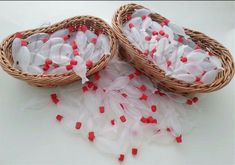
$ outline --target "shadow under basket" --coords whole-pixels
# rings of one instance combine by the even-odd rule
[[[234,74],[234,65],[232,56],[228,50],[222,45],[215,40],[209,37],[202,33],[185,28],[184,28],[187,35],[189,35],[194,42],[204,50],[212,53],[220,59],[222,63],[223,71],[219,72],[218,76],[212,83],[208,84],[194,84],[185,82],[165,75],[165,72],[157,66],[152,63],[151,61],[147,60],[143,53],[130,42],[124,34],[122,30],[122,26],[127,20],[127,16],[132,14],[136,9],[144,8],[143,6],[135,4],[128,4],[120,7],[115,13],[113,17],[112,24],[114,31],[117,36],[119,40],[120,46],[120,56],[129,62],[137,69],[141,71],[150,78],[156,84],[163,89],[176,93],[181,94],[190,94],[211,92],[220,89],[226,85],[230,82]],[[150,16],[153,20],[159,23],[166,19],[162,16],[156,13],[151,13]]]
[[[99,18],[91,16],[76,16],[59,22],[47,27],[39,28],[23,31],[21,32],[24,38],[33,34],[42,32],[45,33],[51,33],[60,29],[67,28],[72,26],[76,29],[81,25],[86,25],[89,30],[93,31],[102,29],[109,39],[110,43],[110,55],[104,56],[91,68],[87,72],[87,77],[97,72],[105,67],[112,57],[118,54],[118,42],[115,34],[110,26],[103,20]],[[62,86],[73,82],[81,78],[73,72],[63,74],[47,75],[34,75],[23,72],[13,67],[13,60],[11,51],[12,47],[12,43],[15,38],[15,34],[10,35],[10,36],[3,40],[0,46],[0,63],[2,68],[9,74],[18,79],[25,81],[31,85],[41,87],[51,87]]]

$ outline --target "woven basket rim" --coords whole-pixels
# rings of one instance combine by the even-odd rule
[[[209,84],[198,84],[188,83],[184,81],[175,79],[175,78],[168,76],[165,75],[165,71],[161,69],[151,61],[144,57],[144,54],[135,46],[131,43],[125,35],[122,30],[123,21],[123,17],[127,16],[127,12],[131,12],[129,14],[133,12],[132,10],[134,9],[147,8],[138,4],[130,3],[131,4],[126,4],[120,7],[115,13],[113,17],[112,24],[115,32],[119,39],[120,40],[125,43],[125,48],[131,49],[136,53],[134,58],[139,58],[144,61],[145,60],[147,64],[150,64],[152,68],[153,68],[159,72],[159,74],[162,74],[164,78],[163,81],[167,80],[168,85],[172,84],[173,85],[178,84],[177,88],[183,88],[192,89],[195,93],[203,91],[201,90],[207,88],[209,88],[208,89],[214,86],[218,86],[217,90],[221,88],[230,82],[234,74],[234,67],[233,58],[229,51],[217,41],[202,33],[197,31],[188,29],[189,28],[184,28],[187,34],[191,37],[191,33],[194,33],[198,35],[201,35],[218,45],[219,45],[228,51],[226,52],[230,59],[232,68],[229,79],[222,87],[220,82],[217,81],[222,73],[227,71],[225,70],[219,73],[216,80]],[[154,20],[153,16],[155,16],[159,17],[163,20],[166,19],[166,18],[155,12],[150,14],[150,15]],[[227,69],[227,68],[222,60],[222,63],[223,67]],[[163,82],[161,81],[163,80],[159,81],[157,82]],[[205,50],[204,48],[201,49]]]

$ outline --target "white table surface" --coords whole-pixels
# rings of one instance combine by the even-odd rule
[[[0,164],[109,164],[119,164],[114,158],[98,152],[92,145],[80,138],[73,136],[62,128],[55,121],[50,109],[38,111],[20,111],[18,107],[22,105],[36,93],[41,93],[48,92],[47,90],[29,86],[24,82],[11,77],[0,68]],[[189,134],[184,138],[184,142],[180,145],[175,144],[169,145],[150,145],[145,147],[136,159],[129,158],[122,164],[212,164],[234,164],[235,162],[235,100],[235,80],[233,79],[230,84],[221,90],[207,95],[201,101],[200,105],[202,112],[197,116],[200,121],[198,126]],[[8,35],[17,31],[34,28],[49,22],[53,23],[60,20],[73,16],[86,14],[98,16],[111,23],[112,14],[119,6],[129,2],[107,2],[0,2],[0,38],[1,40]],[[137,2],[163,15],[176,23],[205,33],[223,44],[235,55],[235,2]]]

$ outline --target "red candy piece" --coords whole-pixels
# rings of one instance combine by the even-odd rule
[[[142,85],[138,88],[142,91],[145,91],[147,89],[145,85]]]
[[[147,100],[148,98],[148,96],[144,94],[142,94],[142,96],[138,99],[141,100]]]
[[[127,18],[128,21],[132,19],[131,15],[128,15]]]
[[[191,105],[192,105],[193,101],[192,103],[192,100],[188,99],[186,102],[186,104]]]
[[[79,54],[78,50],[74,49],[76,50],[73,50],[74,56],[79,56]]]
[[[135,156],[137,155],[138,151],[138,149],[136,148],[132,148],[132,155]]]
[[[89,41],[95,45],[97,41],[97,38],[93,38]]]
[[[162,30],[160,30],[159,33],[162,37],[163,36],[165,35],[165,32]]]
[[[77,49],[78,47],[75,41],[73,41],[71,45],[72,49]]]
[[[156,112],[157,110],[157,106],[156,105],[152,105],[151,108],[152,112]]]
[[[88,91],[88,87],[87,86],[83,86],[82,88],[83,92],[84,92]]]
[[[75,128],[78,129],[80,129],[82,125],[82,123],[80,122],[76,122]]]
[[[186,63],[187,61],[187,57],[182,56],[181,59],[180,57],[181,62]]]
[[[28,44],[26,40],[22,40],[21,42],[21,46],[27,46],[27,44]]]
[[[126,122],[126,119],[124,115],[120,116],[121,123],[122,122]]]
[[[146,15],[144,15],[140,17],[142,18],[140,19],[145,20],[146,19]]]
[[[77,60],[73,59],[70,60],[70,65],[77,65]]]
[[[63,118],[63,116],[61,115],[57,115],[56,118],[57,121],[61,122]]]
[[[49,58],[48,57],[45,61],[46,66],[47,65],[51,65],[53,63],[51,59]]]
[[[112,126],[113,125],[115,125],[115,120],[113,118],[111,121]]]
[[[182,135],[180,135],[175,138],[175,139],[177,143],[182,143]]]
[[[158,32],[157,31],[153,31],[152,34],[153,35],[158,35]]]
[[[105,111],[105,110],[104,106],[100,106],[99,109],[100,113],[104,113]]]
[[[15,35],[16,38],[20,38],[20,40],[23,36],[22,33],[18,32],[16,32]]]
[[[46,43],[48,40],[48,38],[44,38],[42,39],[43,43]]]
[[[87,60],[86,63],[86,65],[88,69],[92,67],[93,66],[93,62],[91,60]]]
[[[150,36],[146,36],[145,39],[147,41],[149,41],[153,38]]]
[[[120,154],[118,160],[120,161],[124,161],[125,157],[124,154]]]
[[[182,36],[179,36],[178,38],[178,42],[181,43],[183,43],[184,40]]]
[[[68,71],[73,69],[73,65],[69,64],[71,65],[66,65],[66,68]]]
[[[128,76],[130,80],[134,78],[134,74],[129,74]]]
[[[94,141],[95,137],[95,133],[92,131],[88,133],[88,138],[92,143]]]
[[[57,104],[59,102],[59,98],[58,100],[57,94],[54,93],[50,95],[51,97],[51,101],[55,104]]]
[[[199,102],[198,101],[198,97],[195,97],[192,99],[193,103]]]
[[[130,23],[129,26],[130,29],[134,27],[134,24]]]
[[[81,27],[81,31],[86,32],[88,29],[86,25],[82,25]]]

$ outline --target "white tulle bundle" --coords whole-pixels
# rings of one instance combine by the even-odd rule
[[[128,40],[140,50],[147,57],[145,58],[149,60],[166,72],[166,76],[167,75],[186,82],[191,83],[207,84],[213,82],[217,76],[219,72],[223,69],[221,65],[221,61],[215,56],[211,52],[207,52],[203,50],[192,41],[189,36],[185,33],[184,29],[172,23],[167,19],[160,24],[157,22],[153,21],[149,15],[152,11],[145,9],[137,9],[132,15],[128,16],[128,20],[123,26],[123,33],[127,36]]]
[[[83,85],[78,83],[58,89],[58,91],[46,97],[42,96],[33,99],[24,109],[39,109],[46,105],[51,101],[56,106],[55,117],[58,122],[76,134],[85,138],[96,146],[101,151],[115,156],[119,161],[123,161],[129,152],[135,157],[143,145],[149,142],[162,143],[167,143],[172,142],[181,143],[184,134],[194,126],[193,117],[195,114],[195,104],[199,99],[196,97],[187,97],[165,92],[153,86],[150,80],[139,71],[131,67],[128,63],[121,61],[113,60],[105,69],[93,75],[87,83]]]
[[[84,25],[82,25],[76,30],[72,27],[65,29],[58,30],[51,34],[43,33],[36,33],[32,35],[27,37],[26,39],[22,39],[22,34],[18,32],[12,44],[12,55],[14,63],[14,67],[24,72],[37,75],[42,74],[61,74],[70,72],[74,71],[76,74],[82,78],[82,82],[84,83],[88,80],[86,76],[87,69],[91,68],[94,64],[98,62],[104,55],[110,55],[110,46],[108,37],[101,32],[97,34],[91,31]]]

